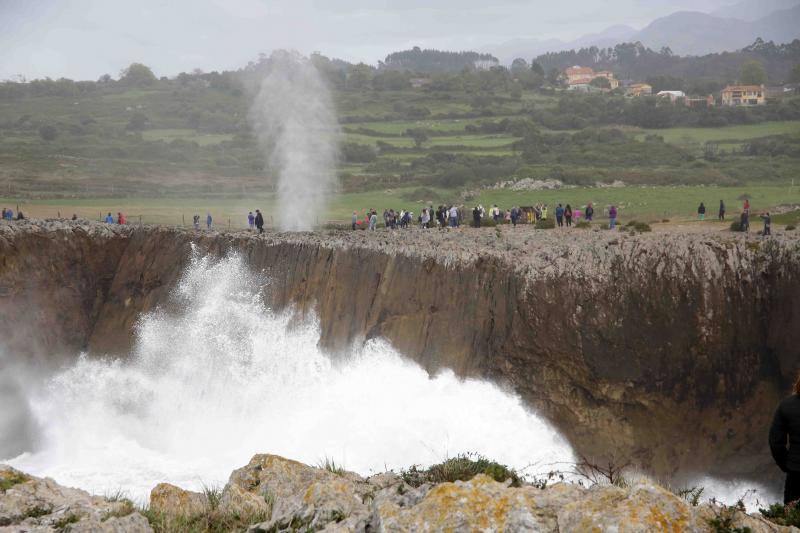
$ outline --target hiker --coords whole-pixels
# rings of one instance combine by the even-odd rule
[[[212,217],[210,213],[208,211],[207,214],[206,221],[207,229],[210,230],[212,229]]]
[[[697,210],[697,212],[699,216],[699,220],[702,221],[704,220],[706,209],[703,202],[701,202]]]
[[[563,227],[564,208],[563,208],[561,204],[559,203],[556,208],[555,210],[555,214],[556,220],[558,227]]]
[[[747,213],[749,215],[750,206],[749,199],[745,198],[743,206],[743,211]]]
[[[771,218],[769,212],[765,212],[767,213],[761,215],[761,218],[764,222],[764,228],[762,234],[763,236],[767,236],[771,235]]]
[[[16,218],[17,221],[24,220],[25,218],[22,211],[20,211],[22,210],[18,211]]]
[[[254,216],[252,211],[250,211],[247,218],[248,222],[248,226],[250,230],[253,230],[255,225],[255,216]]]
[[[451,206],[449,213],[450,227],[454,228],[458,227],[458,210],[456,206]]]
[[[719,205],[718,220],[720,221],[724,221],[725,219],[725,211],[726,213],[725,205],[723,201],[724,200],[720,200]]]
[[[513,227],[516,227],[517,222],[519,217],[519,208],[515,206],[511,208],[510,215],[510,219]]]
[[[548,209],[547,204],[545,204],[542,206],[541,213],[541,218],[542,220],[546,220],[547,219]]]
[[[125,225],[127,222],[126,217],[120,212],[118,212],[117,217],[117,223],[121,225]]]
[[[196,214],[194,215],[193,216],[193,225],[194,229],[199,230],[200,228],[200,216]]]
[[[370,214],[368,226],[370,230],[374,231],[376,230],[377,222],[377,215],[376,211],[373,210],[371,214]]]
[[[744,211],[741,213],[740,220],[740,227],[741,231],[746,232],[750,231],[749,230],[749,216],[748,212]]]
[[[113,224],[114,220],[112,215],[110,211],[105,218],[105,222],[109,224]]]
[[[428,229],[430,226],[431,215],[429,210],[428,208],[424,208],[421,214],[420,219],[420,224],[423,229]]]
[[[10,209],[6,209],[4,216],[4,220],[5,219],[10,221],[14,219],[13,212],[13,210],[9,208]]]
[[[351,218],[351,229],[355,232],[356,228],[358,221],[358,216],[356,211],[354,211]]]
[[[782,401],[776,409],[769,432],[769,444],[772,456],[776,464],[786,475],[784,490],[784,505],[800,500],[800,378],[798,378],[793,387],[792,395]]]
[[[572,225],[573,212],[571,207],[570,204],[567,204],[564,211],[564,215],[567,227],[571,227]]]
[[[497,224],[500,217],[500,211],[497,205],[498,204],[494,204],[491,210],[492,217],[494,222]]]
[[[472,212],[473,216],[474,227],[479,228],[481,227],[480,211],[477,205],[473,210]]]
[[[0,217],[1,218],[4,220],[6,219],[6,208],[3,208],[2,211],[2,217]]]
[[[609,227],[612,231],[614,229],[616,225],[617,213],[617,208],[613,205],[611,205],[609,211]]]
[[[586,208],[585,211],[585,219],[587,222],[591,222],[593,217],[594,210],[592,204],[593,203],[589,203]]]
[[[262,213],[257,208],[255,217],[254,222],[259,234],[263,233],[264,219]]]

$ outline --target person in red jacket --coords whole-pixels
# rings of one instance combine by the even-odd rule
[[[126,219],[124,215],[120,212],[118,212],[117,220],[118,224],[124,225],[125,223],[126,225]]]

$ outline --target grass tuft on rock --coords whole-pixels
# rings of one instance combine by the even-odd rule
[[[580,229],[590,229],[592,226],[590,222],[586,221],[581,221],[576,224],[575,223],[575,228]]]
[[[409,469],[400,471],[404,481],[409,485],[416,487],[426,483],[438,484],[439,483],[459,481],[467,481],[479,474],[485,474],[499,482],[503,482],[510,479],[511,485],[516,487],[522,485],[522,479],[516,471],[504,465],[478,454],[461,454],[453,458],[448,459],[441,463],[435,464],[425,469],[421,469],[416,465],[412,465]]]
[[[28,481],[30,478],[26,475],[20,472],[13,471],[0,472],[0,492],[4,492],[15,485]]]
[[[326,456],[323,460],[319,461],[317,467],[337,475],[342,475],[346,472],[343,466],[336,463],[334,459],[327,457]]]
[[[535,223],[535,229],[555,229],[555,221],[551,218],[547,219],[541,219]]]

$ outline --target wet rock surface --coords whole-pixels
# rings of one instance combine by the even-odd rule
[[[692,471],[761,479],[774,472],[764,438],[774,406],[787,391],[800,363],[800,243],[789,233],[768,238],[723,232],[628,234],[597,230],[536,230],[524,228],[297,233],[210,232],[158,227],[141,227],[66,222],[0,223],[0,334],[9,349],[22,355],[55,357],[85,349],[95,355],[128,353],[133,328],[140,314],[163,304],[192,253],[241,253],[254,270],[269,278],[266,299],[275,309],[292,308],[298,317],[319,316],[322,346],[333,352],[346,349],[354,342],[381,336],[431,372],[449,367],[462,376],[487,378],[513,388],[528,403],[553,420],[579,453],[593,456],[612,452],[661,477]]]

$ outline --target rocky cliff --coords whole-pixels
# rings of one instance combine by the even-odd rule
[[[21,357],[39,354],[128,353],[133,326],[139,314],[163,303],[191,253],[242,253],[253,269],[271,276],[266,299],[277,308],[293,306],[299,314],[315,313],[320,319],[322,345],[333,353],[363,339],[382,337],[432,372],[447,366],[463,376],[479,376],[507,384],[557,424],[580,453],[630,458],[648,471],[665,476],[694,470],[751,477],[771,471],[764,435],[775,404],[788,388],[800,362],[800,243],[788,234],[767,239],[723,233],[629,235],[604,231],[545,231],[520,228],[445,231],[335,232],[320,234],[269,234],[199,232],[155,227],[134,228],[65,222],[0,224],[0,335],[6,348]]]

